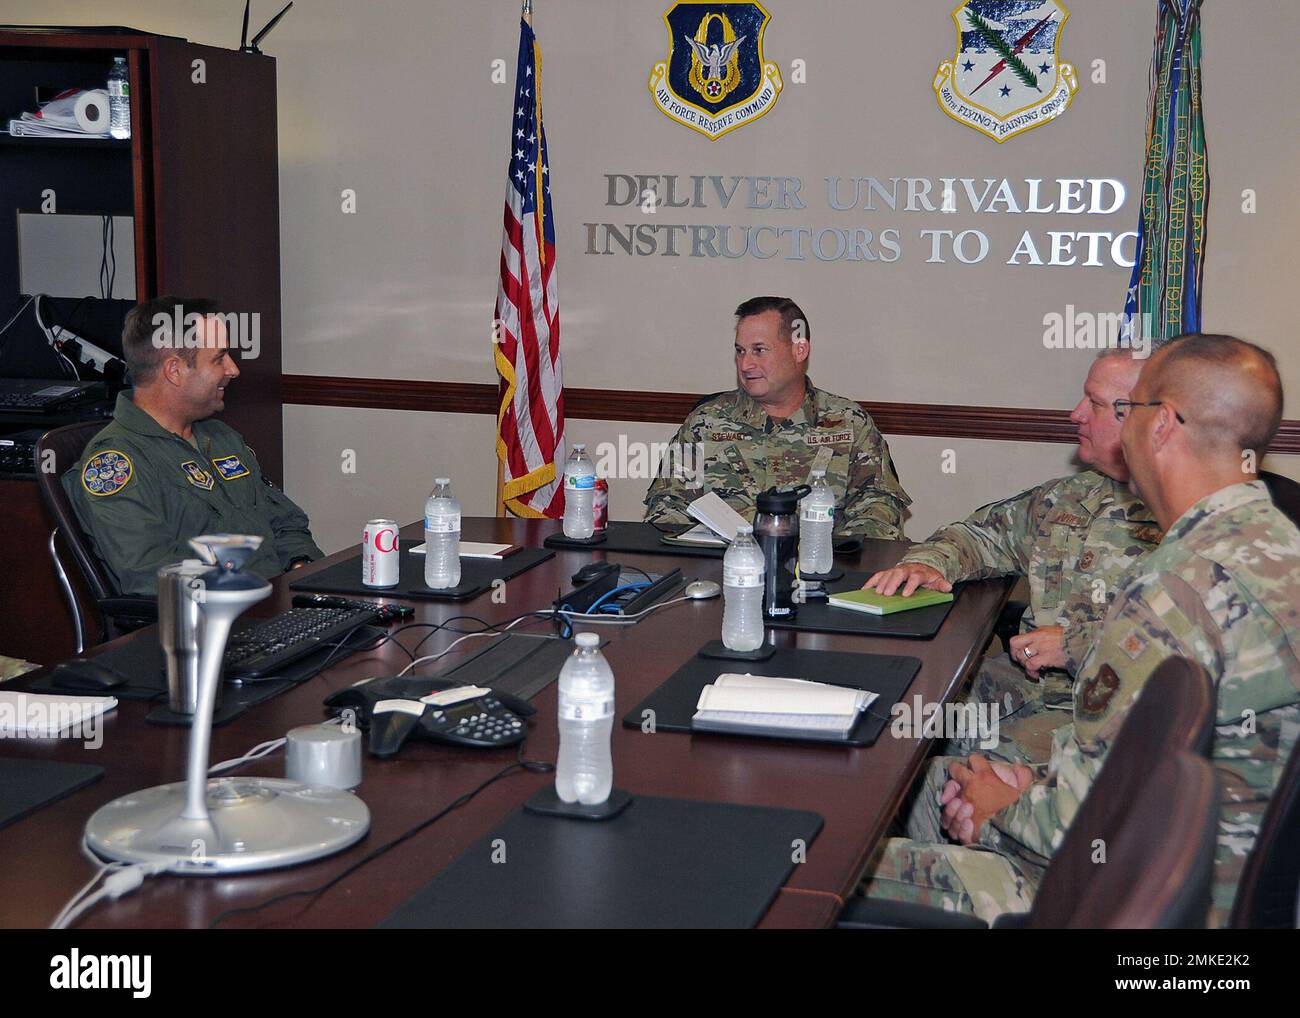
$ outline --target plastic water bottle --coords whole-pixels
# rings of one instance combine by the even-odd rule
[[[599,637],[593,633],[579,633],[575,639],[577,647],[561,669],[558,682],[560,748],[556,772],[556,793],[561,800],[589,805],[603,803],[608,799],[613,783],[611,748],[615,685],[613,672],[599,649]]]
[[[131,137],[130,112],[130,90],[128,68],[124,57],[115,57],[113,67],[109,75],[107,86],[109,101],[110,122],[109,133],[113,139],[126,139]]]
[[[455,587],[460,583],[461,571],[459,544],[461,525],[461,507],[452,492],[449,479],[444,477],[435,478],[435,486],[426,503],[424,514],[425,558],[424,571],[425,584],[432,589],[443,589]]]
[[[595,466],[585,452],[585,444],[576,442],[564,470],[565,507],[562,529],[563,534],[566,538],[581,540],[593,537],[594,531]]]
[[[833,567],[833,534],[836,499],[834,492],[826,482],[824,470],[815,470],[811,472],[812,490],[801,502],[799,554],[799,570],[801,575],[830,573]]]
[[[726,648],[739,652],[756,650],[762,645],[765,633],[762,610],[764,566],[763,554],[752,536],[752,526],[744,525],[737,528],[737,535],[724,556],[723,565],[724,608],[722,630],[722,642]]]

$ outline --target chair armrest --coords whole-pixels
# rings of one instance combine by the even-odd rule
[[[116,622],[139,622],[143,625],[156,622],[158,617],[158,604],[156,598],[140,596],[118,596],[101,599],[97,602],[100,609],[108,618]]]
[[[836,929],[988,929],[988,925],[982,920],[967,914],[916,904],[864,897],[855,897],[846,904],[836,922]]]

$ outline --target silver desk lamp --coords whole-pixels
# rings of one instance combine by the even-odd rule
[[[371,822],[367,806],[350,792],[275,778],[239,777],[208,779],[211,727],[224,652],[232,623],[245,609],[270,595],[271,584],[239,569],[261,545],[261,537],[244,535],[206,535],[189,542],[211,567],[190,589],[204,616],[199,695],[189,743],[186,781],[153,787],[112,801],[92,814],[85,831],[88,846],[101,857],[124,862],[164,864],[167,871],[190,874],[222,874],[257,871],[302,863],[341,851],[365,836]]]

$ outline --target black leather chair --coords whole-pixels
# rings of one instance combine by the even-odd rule
[[[1265,483],[1276,506],[1296,525],[1300,527],[1300,483],[1288,477],[1270,472],[1259,472],[1259,478]]]
[[[1229,922],[1233,928],[1288,928],[1300,919],[1297,913],[1297,896],[1300,892],[1300,742],[1294,749],[1270,801],[1253,849],[1244,867]]]
[[[90,642],[85,613],[69,578],[60,549],[61,545],[68,551],[98,610],[98,633],[93,642],[103,642],[157,621],[156,598],[121,595],[96,556],[61,483],[61,478],[81,457],[87,444],[105,426],[103,421],[92,421],[53,429],[39,438],[36,449],[36,461],[39,466],[52,461],[54,470],[38,469],[37,478],[42,499],[56,525],[49,538],[48,549],[72,616],[77,636],[77,650],[80,654]]]
[[[1203,925],[1208,911],[1218,809],[1214,770],[1204,760],[1212,744],[1215,698],[1210,678],[1200,664],[1174,656],[1157,668],[1130,710],[1102,768],[1043,877],[1029,914],[999,917],[996,928],[1039,928],[1147,926],[1161,928]],[[838,925],[842,928],[985,927],[979,919],[923,907],[856,897],[843,909]],[[1098,841],[1106,846],[1106,864],[1093,862]],[[1187,831],[1187,838],[1168,838],[1169,830]],[[1203,768],[1175,759],[1202,760]]]

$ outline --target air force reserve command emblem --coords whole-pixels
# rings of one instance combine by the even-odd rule
[[[1046,123],[1066,110],[1079,86],[1073,66],[1059,61],[1060,34],[1069,12],[1056,0],[968,0],[953,12],[958,35],[956,56],[940,65],[932,86],[944,113],[1000,142]]]
[[[663,114],[713,139],[758,119],[772,109],[784,85],[777,64],[763,62],[762,39],[770,16],[760,3],[676,3],[663,15],[672,42],[668,59],[653,66],[648,88]]]

